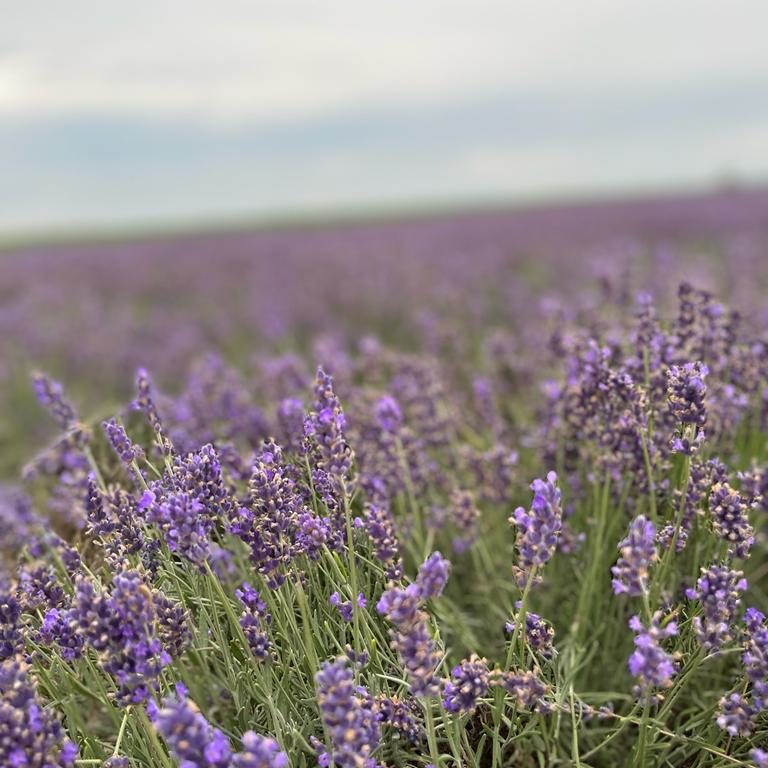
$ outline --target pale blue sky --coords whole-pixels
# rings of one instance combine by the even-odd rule
[[[728,175],[748,181],[768,180],[768,5],[762,0],[715,2],[700,0],[484,2],[480,0],[220,2],[74,0],[63,5],[33,0],[20,4],[0,1],[0,230],[211,219],[507,199],[513,202],[559,196],[708,185]]]

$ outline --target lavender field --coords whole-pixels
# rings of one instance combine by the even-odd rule
[[[398,220],[7,247],[0,252],[0,767],[208,768],[430,766],[437,767],[768,766],[768,192],[727,190],[706,196],[479,212]]]

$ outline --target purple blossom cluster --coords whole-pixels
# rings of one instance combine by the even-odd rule
[[[138,511],[145,521],[157,529],[169,550],[187,559],[200,570],[204,570],[207,563],[214,562],[218,551],[211,538],[216,530],[224,528],[232,517],[235,502],[224,478],[220,460],[212,445],[206,444],[199,449],[182,456],[175,455],[169,468],[160,479],[152,482],[142,496],[138,504]]]
[[[653,522],[640,515],[631,522],[627,537],[620,542],[619,547],[620,556],[618,562],[611,570],[613,576],[612,585],[615,594],[626,594],[630,596],[640,596],[647,592],[649,570],[651,566],[657,559],[658,555],[655,544],[656,536],[656,529]]]
[[[729,553],[736,557],[743,558],[747,556],[754,542],[754,531],[749,522],[749,505],[744,501],[739,493],[725,482],[713,484],[709,498],[709,510],[715,532],[729,544]]]
[[[456,714],[472,713],[476,707],[479,699],[487,695],[490,687],[490,673],[486,660],[474,656],[468,660],[463,661],[452,669],[450,678],[445,685],[443,692],[443,705],[447,711]]]
[[[112,589],[108,592],[86,578],[78,578],[71,607],[62,613],[55,609],[47,614],[43,628],[47,638],[60,646],[65,657],[76,658],[89,648],[97,654],[100,666],[118,685],[117,700],[122,705],[144,702],[151,698],[157,688],[159,675],[186,647],[191,637],[183,610],[172,605],[168,599],[151,590],[137,571],[125,571],[114,576]]]
[[[703,568],[695,588],[691,588],[686,591],[687,599],[700,601],[704,616],[694,616],[692,622],[698,641],[705,650],[716,651],[733,639],[733,628],[741,601],[741,595],[747,588],[747,582],[742,571],[733,570],[727,565],[713,564],[707,568]]]
[[[419,709],[414,699],[410,698],[403,699],[382,694],[376,698],[376,708],[380,724],[397,732],[400,737],[410,744],[417,745],[423,740],[424,730],[419,719]]]
[[[691,739],[677,739],[669,759],[704,766],[724,755],[743,760],[751,744],[725,740],[754,737],[753,761],[760,764],[768,690],[766,619],[753,607],[738,621],[747,586],[743,571],[761,574],[768,477],[763,454],[768,418],[768,344],[749,281],[737,273],[731,282],[740,312],[730,312],[706,290],[680,284],[676,316],[667,317],[678,271],[663,230],[648,255],[607,260],[594,253],[577,269],[540,257],[541,284],[555,269],[573,280],[573,290],[539,292],[525,272],[509,281],[510,256],[496,248],[474,261],[450,249],[439,263],[420,250],[421,226],[415,223],[385,262],[374,256],[370,272],[341,256],[325,271],[302,259],[279,237],[266,240],[282,260],[235,258],[238,292],[223,272],[207,269],[214,302],[200,302],[191,324],[186,303],[167,279],[163,302],[150,302],[137,349],[86,300],[83,314],[115,334],[108,345],[89,334],[92,349],[74,350],[97,388],[140,358],[156,372],[160,388],[139,368],[133,415],[123,408],[92,435],[93,414],[80,418],[56,381],[37,374],[32,389],[63,433],[30,463],[22,481],[30,497],[0,489],[0,658],[11,682],[0,693],[1,750],[11,768],[69,768],[75,754],[53,712],[58,709],[89,760],[104,760],[112,696],[127,716],[106,765],[122,768],[146,758],[139,732],[146,707],[173,760],[185,768],[287,766],[288,757],[275,740],[245,728],[275,732],[292,753],[314,747],[323,766],[438,765],[440,760],[530,763],[574,760],[538,717],[564,712],[575,745],[602,763],[620,758],[636,731],[622,726],[633,702],[616,697],[617,717],[605,701],[609,676],[627,659],[612,628],[628,619],[626,597],[643,597],[643,617],[629,620],[635,643],[628,662],[636,698],[650,704],[672,689],[659,717],[712,705],[724,691],[685,671],[701,662],[715,666],[714,681],[739,680],[722,698],[715,717],[722,735],[691,718]],[[662,753],[672,725],[650,717],[641,725],[636,764]],[[544,467],[558,468],[532,483],[533,503],[514,511],[515,541],[500,534],[521,490],[517,475]],[[553,619],[563,640],[557,655],[552,624],[519,601],[503,569],[514,549],[516,583]],[[479,656],[499,649],[499,616],[519,643],[509,643],[503,668]],[[441,602],[452,565],[436,551],[410,577],[422,553],[453,547],[455,586]],[[70,714],[103,691],[103,707],[85,724]],[[204,716],[182,688],[163,700],[171,679],[194,683]],[[339,241],[314,232],[311,245],[335,260]],[[316,279],[316,290],[290,295],[294,273]],[[117,275],[129,291],[142,284],[133,262]],[[20,328],[0,306],[0,344]],[[680,586],[697,578],[688,570],[716,558],[702,573],[682,606]],[[0,355],[0,399],[15,366]],[[720,266],[695,272],[697,284],[717,283]],[[144,334],[166,329],[164,345],[148,345]],[[755,274],[761,251],[737,258]],[[713,751],[697,754],[695,735],[712,741]],[[120,291],[104,289],[104,303],[120,306]],[[363,612],[367,596],[378,595],[377,614]],[[36,359],[49,342],[32,341],[28,357]],[[193,290],[197,281],[185,270],[177,279]],[[610,545],[626,530],[614,565]],[[642,283],[659,299],[632,295]],[[57,359],[70,347],[58,337]],[[32,424],[30,441],[46,436]],[[481,242],[480,227],[464,243]]]
[[[353,618],[353,605],[352,601],[343,601],[338,591],[332,593],[329,599],[330,604],[334,606],[345,621],[351,622]],[[354,601],[359,608],[365,608],[367,605],[367,600],[361,592]]]
[[[160,454],[167,458],[172,454],[172,446],[157,408],[151,380],[146,369],[140,367],[136,374],[136,397],[133,403],[134,409],[142,412],[146,418],[155,435],[155,443]]]
[[[290,467],[285,464],[280,446],[273,442],[266,442],[253,460],[249,482],[249,495],[240,507],[230,529],[250,547],[250,559],[260,572],[275,586],[285,578],[281,572],[302,547],[297,539],[301,515],[308,513],[294,481]]]
[[[332,377],[319,368],[315,382],[315,404],[304,422],[304,432],[307,449],[315,455],[315,464],[317,471],[329,477],[334,492],[342,497],[348,492],[353,480],[353,464],[354,456],[346,438],[346,419],[339,400],[334,391]]]
[[[662,624],[662,615],[658,613],[653,616],[649,625],[645,626],[637,615],[630,619],[629,626],[635,634],[634,644],[635,649],[629,658],[628,665],[630,673],[637,679],[636,696],[648,696],[654,688],[669,688],[679,669],[679,662],[676,656],[664,650],[660,641],[678,635],[678,624],[674,621],[668,621]]]
[[[546,712],[547,706],[544,698],[548,690],[547,686],[533,669],[526,671],[511,671],[503,674],[501,678],[501,685],[512,698],[517,708],[524,711],[540,710]]]
[[[69,432],[77,427],[79,420],[74,408],[65,396],[63,387],[60,382],[51,379],[42,373],[35,373],[32,377],[33,385],[38,401],[47,411],[60,428],[65,432]]]
[[[13,768],[73,768],[79,750],[66,736],[61,724],[53,709],[43,705],[38,696],[35,685],[25,664],[15,659],[9,659],[0,663],[0,764]]]
[[[252,587],[249,583],[245,582],[235,593],[242,606],[243,610],[239,622],[252,653],[258,659],[267,658],[270,645],[268,636],[265,630],[271,622],[271,617],[267,609],[266,603],[262,600],[257,590]]]
[[[700,361],[671,366],[667,372],[667,392],[670,410],[675,419],[682,425],[693,425],[700,428],[706,424],[706,412],[705,397],[707,393],[707,386],[705,381],[709,373],[708,367]]]
[[[131,441],[126,432],[125,427],[114,419],[107,420],[102,425],[106,436],[113,448],[116,454],[132,476],[136,475],[137,471],[133,464],[144,457],[144,453],[142,448]],[[141,485],[141,482],[137,476],[137,480]]]
[[[379,746],[380,738],[380,723],[375,702],[366,689],[355,685],[354,674],[346,658],[342,657],[334,661],[325,662],[316,675],[317,697],[323,724],[329,740],[329,749],[319,748],[319,762],[321,766],[335,765],[341,768],[377,768],[378,764],[374,755]]]
[[[229,741],[222,731],[212,726],[192,701],[187,698],[185,687],[180,684],[176,686],[176,696],[166,698],[161,707],[151,706],[150,712],[154,726],[167,744],[171,753],[183,768],[286,768],[289,764],[287,755],[274,739],[247,730],[242,737],[242,752],[233,752]]]
[[[554,553],[562,527],[561,491],[557,486],[557,473],[549,472],[546,480],[536,479],[531,485],[534,495],[530,510],[518,507],[510,521],[517,529],[517,543],[520,567],[525,574],[544,565]]]
[[[525,618],[525,636],[529,647],[545,658],[550,658],[554,652],[553,642],[555,631],[550,623],[539,615],[530,611],[526,611]],[[505,631],[510,634],[514,632],[515,626],[519,619],[516,614],[511,621],[505,622]],[[522,604],[519,600],[514,607],[520,611]]]
[[[391,586],[382,596],[377,605],[377,611],[388,619],[394,626],[391,631],[392,645],[401,661],[406,672],[412,695],[419,697],[435,696],[439,691],[439,682],[436,676],[436,670],[440,661],[437,645],[431,635],[428,616],[421,608],[426,600],[439,597],[447,582],[450,564],[439,552],[435,552],[422,563],[415,581],[406,587]]]
[[[751,695],[754,707],[757,711],[768,710],[768,625],[764,614],[755,608],[748,608],[744,618],[746,629],[746,642],[742,660],[747,678],[751,684]]]
[[[476,507],[472,492],[457,489],[452,496],[452,517],[457,533],[453,540],[453,549],[458,554],[464,553],[474,542],[478,535],[477,524],[480,517],[480,512]]]
[[[721,698],[716,716],[716,721],[719,727],[731,736],[752,736],[759,715],[768,709],[768,625],[765,620],[765,614],[754,608],[748,608],[745,614],[744,650],[742,656],[742,662],[748,687],[739,692],[733,692]]]

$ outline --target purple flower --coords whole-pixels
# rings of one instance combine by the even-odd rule
[[[526,511],[523,507],[518,507],[510,521],[518,528],[517,545],[521,564],[524,570],[528,571],[534,567],[540,567],[550,559],[556,547],[562,526],[561,493],[557,485],[557,474],[551,471],[547,475],[547,480],[535,479],[531,485],[534,495],[530,510]]]
[[[330,753],[321,753],[320,758],[325,758],[327,766],[332,764],[343,768],[374,768],[377,764],[372,755],[379,746],[380,735],[379,722],[374,702],[367,690],[355,685],[354,674],[345,656],[333,661],[325,662],[316,675],[317,697],[323,723],[331,745]]]
[[[304,419],[304,407],[301,401],[291,396],[280,401],[277,411],[277,419],[280,429],[280,433],[281,440],[288,450],[295,451],[299,451],[303,435]]]
[[[177,687],[177,696],[167,698],[161,707],[154,712],[153,721],[155,728],[165,741],[172,755],[183,768],[230,768],[232,755],[229,743],[225,735],[218,729],[213,727],[199,711],[195,704],[185,697],[183,687]]]
[[[36,688],[28,673],[26,665],[16,660],[5,660],[0,665],[0,764],[9,768],[72,768],[79,752],[75,745],[67,739],[64,731],[52,708],[45,707],[38,698]]]
[[[398,578],[401,574],[401,566],[399,560],[400,543],[398,538],[394,520],[388,505],[367,503],[364,508],[363,519],[363,526],[371,541],[378,559],[390,567],[391,578]]]
[[[340,533],[332,524],[330,518],[317,516],[306,510],[298,514],[297,520],[296,544],[298,549],[305,554],[312,560],[316,560],[324,546],[334,549],[338,549],[340,545]]]
[[[136,383],[137,395],[132,406],[143,413],[155,434],[156,445],[163,456],[170,457],[173,452],[173,447],[162,422],[153,397],[152,386],[148,372],[143,368],[139,368],[136,374]]]
[[[542,708],[544,704],[543,698],[547,691],[547,687],[533,671],[524,671],[520,672],[505,672],[501,679],[501,685],[513,698],[518,709],[530,711],[536,709]]]
[[[328,474],[337,493],[345,495],[352,480],[353,454],[347,442],[345,433],[346,419],[339,400],[334,391],[332,378],[319,367],[315,383],[315,403],[313,409],[306,418],[304,430],[306,440],[315,455],[315,466]]]
[[[402,626],[412,623],[416,618],[417,611],[423,600],[421,588],[415,583],[409,585],[405,588],[394,586],[385,591],[378,602],[376,607],[379,614],[383,615],[391,622],[397,626]]]
[[[130,768],[130,763],[128,757],[118,756],[112,756],[105,761],[102,768]]]
[[[768,751],[758,748],[753,748],[749,754],[751,759],[754,761],[756,768],[768,768]]]
[[[232,761],[232,768],[287,768],[289,762],[287,754],[281,750],[280,746],[275,739],[259,735],[252,731],[246,731],[241,738],[243,748],[241,752],[234,754]]]
[[[729,543],[729,551],[737,557],[743,558],[747,556],[754,541],[754,531],[749,522],[749,505],[743,501],[739,493],[730,487],[726,481],[713,485],[709,499],[709,510],[715,532],[722,538]]]
[[[33,386],[38,400],[62,430],[69,431],[76,429],[79,422],[76,412],[70,403],[66,400],[62,385],[57,381],[51,379],[42,373],[38,372],[32,375]]]
[[[133,477],[135,471],[133,464],[138,460],[144,457],[144,453],[140,446],[133,443],[128,436],[124,427],[114,419],[103,422],[102,426],[106,436],[118,457]]]
[[[239,509],[238,516],[231,526],[232,531],[250,546],[250,558],[260,573],[264,574],[272,585],[278,586],[285,579],[278,569],[287,565],[296,553],[295,541],[297,536],[298,517],[304,507],[289,467],[283,464],[281,448],[273,442],[266,442],[254,458],[249,484],[249,494],[245,504]]]
[[[681,365],[672,365],[667,372],[667,394],[670,411],[678,422],[685,425],[689,424],[703,427],[706,421],[706,413],[705,398],[707,391],[705,380],[709,372],[708,367],[700,362],[691,362]]]
[[[650,566],[656,561],[658,556],[655,545],[656,530],[653,523],[640,514],[630,525],[628,536],[619,543],[620,556],[616,565],[612,567],[613,578],[612,583],[614,594],[627,594],[631,596],[639,596],[645,593],[648,587],[648,574]]]
[[[392,647],[396,650],[405,670],[411,694],[416,697],[427,697],[436,696],[439,692],[439,682],[436,676],[436,670],[440,662],[440,653],[430,634],[427,614],[419,610],[410,624],[403,625],[391,631]]]
[[[376,700],[376,708],[379,721],[382,725],[387,726],[395,730],[410,744],[415,745],[422,741],[424,734],[423,728],[418,719],[419,708],[414,699],[408,698],[404,700],[396,697],[390,697],[380,693]]]
[[[160,590],[153,590],[152,595],[152,601],[156,616],[158,637],[164,650],[173,660],[179,657],[192,645],[192,634],[189,624],[189,617],[186,610],[182,604],[173,600]]]
[[[45,613],[38,635],[38,641],[43,645],[56,645],[62,657],[67,661],[72,661],[81,656],[84,643],[84,639],[69,620],[69,616],[67,612],[52,608]]]
[[[141,504],[146,504],[145,519],[159,528],[171,552],[177,552],[202,570],[210,555],[210,542],[208,537],[211,527],[210,520],[204,515],[205,509],[200,501],[186,493],[171,493],[158,503],[154,501],[154,496],[145,495]]]
[[[330,597],[330,604],[337,608],[343,619],[348,622],[352,621],[353,615],[353,605],[351,601],[343,601],[340,596],[339,592],[333,592]],[[362,593],[359,593],[356,601],[358,608],[365,608],[368,602]]]
[[[170,653],[165,649],[159,635],[158,617],[153,594],[136,571],[126,571],[115,576],[111,594],[96,589],[93,583],[82,578],[78,578],[72,608],[65,613],[68,625],[98,653],[102,669],[114,678],[118,686],[117,699],[121,706],[146,701],[156,689],[160,673],[171,661]]]
[[[398,433],[402,425],[403,417],[400,407],[396,400],[390,395],[383,395],[377,402],[375,406],[375,416],[378,424],[383,431],[389,433]]]
[[[546,658],[552,657],[553,651],[553,647],[554,629],[550,623],[537,614],[529,611],[525,617],[525,633],[528,644],[533,650],[538,652]],[[512,621],[505,623],[505,631],[512,634],[519,616],[514,615]],[[521,601],[518,601],[515,606],[519,610],[521,606]]]
[[[466,552],[476,540],[478,534],[477,523],[480,513],[475,504],[474,497],[471,492],[457,489],[452,495],[452,516],[454,524],[458,530],[458,534],[453,540],[454,551],[458,554]]]
[[[271,623],[271,617],[268,612],[267,607],[257,591],[249,583],[244,582],[242,588],[235,591],[236,596],[244,608],[239,621],[252,652],[256,658],[262,659],[267,657],[270,645],[268,637],[264,630],[264,625]]]
[[[669,688],[672,684],[672,678],[678,673],[678,658],[662,649],[660,641],[678,634],[677,622],[672,621],[661,627],[661,613],[656,613],[649,626],[645,627],[636,615],[629,620],[629,626],[636,634],[634,641],[635,649],[629,658],[628,665],[630,673],[639,680],[634,692],[639,696],[647,693],[653,688]]]
[[[450,561],[443,557],[440,552],[435,551],[421,564],[415,583],[418,588],[420,596],[422,600],[433,599],[439,597],[442,593],[448,580],[451,566]]]
[[[0,662],[16,655],[22,648],[24,644],[24,640],[21,630],[20,620],[21,616],[21,607],[16,597],[11,594],[0,594]]]
[[[747,588],[747,582],[742,571],[731,570],[727,565],[713,565],[702,569],[695,589],[687,589],[686,596],[691,600],[700,600],[703,610],[703,617],[695,616],[691,621],[700,644],[706,650],[717,650],[732,639],[732,631],[741,601],[740,596]]]
[[[753,707],[738,693],[734,692],[728,696],[722,697],[719,702],[719,709],[716,719],[717,725],[731,736],[748,736],[752,732],[756,713]]]
[[[768,710],[768,626],[765,622],[765,614],[754,608],[748,608],[745,615],[746,633],[746,645],[742,658],[747,678],[752,686],[751,694],[755,709],[759,711]]]
[[[463,661],[452,670],[450,680],[446,683],[443,694],[443,705],[447,711],[457,714],[471,713],[475,710],[478,700],[487,694],[490,686],[490,673],[486,661],[474,656],[470,659]]]

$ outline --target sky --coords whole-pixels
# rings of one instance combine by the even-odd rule
[[[63,3],[0,0],[0,232],[248,219],[510,201],[515,202],[711,186],[725,181],[768,182],[768,4],[763,0],[579,0],[486,2],[482,0],[337,0],[240,2],[73,0]]]

